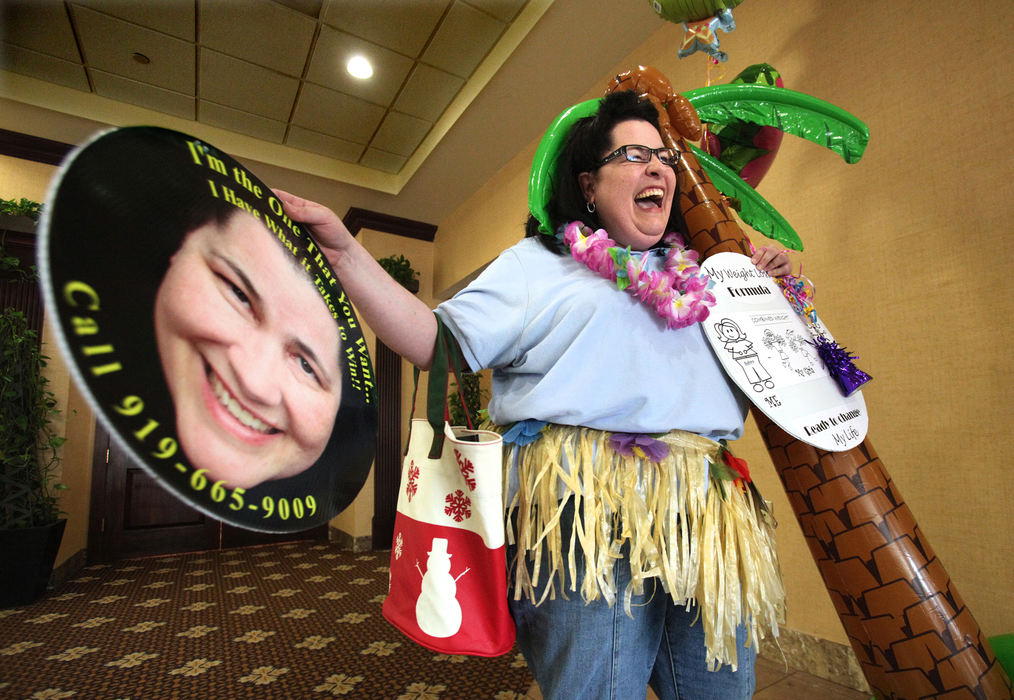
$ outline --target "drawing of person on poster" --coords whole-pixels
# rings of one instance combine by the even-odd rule
[[[179,496],[211,515],[245,528],[282,532],[306,529],[327,521],[352,501],[364,482],[372,460],[376,423],[372,369],[359,324],[345,294],[308,233],[286,217],[273,193],[230,157],[182,133],[150,127],[130,127],[103,134],[72,155],[55,182],[43,227],[42,266],[48,304],[57,309],[62,345],[97,412],[136,460]]]

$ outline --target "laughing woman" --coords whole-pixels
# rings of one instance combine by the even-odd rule
[[[522,650],[545,698],[635,698],[651,686],[660,698],[750,698],[757,634],[781,611],[782,595],[768,519],[748,491],[711,482],[709,463],[722,461],[723,441],[741,436],[747,404],[716,362],[700,327],[712,301],[692,255],[683,249],[674,168],[681,154],[664,146],[653,106],[627,91],[603,97],[596,114],[575,122],[556,165],[555,188],[548,207],[555,235],[544,235],[530,217],[525,238],[504,252],[468,287],[436,309],[436,316],[451,330],[470,369],[493,368],[489,418],[504,435],[511,473],[508,496],[517,557],[512,561],[513,611]],[[330,210],[280,192],[291,218],[311,224],[348,294],[383,341],[422,368],[431,364],[438,320],[423,305],[388,281]],[[790,271],[786,255],[762,248],[753,261],[773,276]],[[632,285],[617,290],[615,261],[628,255]],[[744,560],[718,562],[719,541],[732,543]]]

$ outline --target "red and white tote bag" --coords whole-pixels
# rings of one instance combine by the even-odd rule
[[[502,438],[497,433],[444,425],[444,443],[438,459],[429,457],[434,435],[429,421],[413,418],[408,448],[404,459],[392,547],[389,592],[383,606],[384,617],[419,645],[442,653],[497,657],[510,651],[515,639],[515,628],[507,606],[507,590],[502,491]]]

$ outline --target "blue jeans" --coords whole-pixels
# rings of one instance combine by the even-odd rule
[[[623,592],[630,579],[626,545],[614,566],[618,601],[611,607],[602,599],[585,604],[578,591],[567,591],[568,600],[563,599],[557,584],[557,597],[536,606],[526,598],[516,602],[510,589],[510,608],[517,627],[517,642],[546,700],[604,698],[623,700],[644,698],[649,684],[660,700],[749,700],[754,693],[756,649],[744,647],[747,632],[742,625],[737,631],[738,669],[734,672],[726,665],[711,673],[706,669],[703,625],[696,618],[696,608],[676,606],[654,578],[645,583],[643,595],[632,596],[632,618],[627,616],[623,603]],[[561,520],[565,542],[569,541],[569,512]],[[508,562],[513,561],[516,548],[508,547]],[[579,576],[584,561],[578,553]]]

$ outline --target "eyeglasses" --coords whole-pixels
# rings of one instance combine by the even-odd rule
[[[618,148],[609,154],[599,162],[598,168],[615,159],[622,156],[631,162],[643,164],[649,163],[653,154],[664,165],[674,168],[680,161],[680,150],[665,147],[657,148],[651,148],[641,145],[625,145]]]

